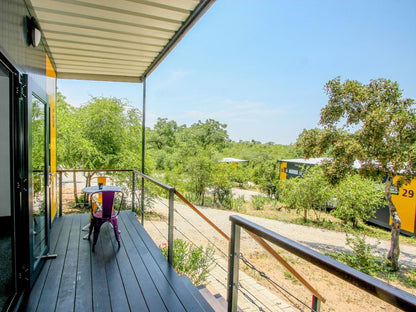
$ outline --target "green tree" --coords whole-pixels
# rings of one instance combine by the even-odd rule
[[[227,209],[232,209],[232,176],[233,172],[239,170],[233,166],[233,165],[221,162],[216,162],[213,166],[212,184],[213,188],[214,202]]]
[[[207,188],[212,185],[213,170],[212,169],[215,160],[213,160],[212,155],[210,151],[206,151],[200,150],[199,152],[191,156],[187,157],[184,161],[183,165],[178,168],[182,168],[181,171],[186,180],[185,185],[187,190],[194,194],[200,202],[200,205],[204,205],[205,201],[205,196]]]
[[[141,120],[141,112],[137,109],[128,105],[118,98],[93,97],[85,104],[80,107],[73,107],[65,101],[65,97],[58,93],[57,110],[57,145],[58,165],[62,167],[76,169],[125,169],[138,168],[141,163],[141,141],[142,137]],[[86,173],[87,185],[95,173]]]
[[[227,146],[229,142],[229,138],[228,134],[226,130],[227,125],[221,123],[212,119],[209,119],[204,122],[198,121],[198,123],[194,124],[190,127],[188,132],[189,138],[201,147],[206,148],[210,146],[214,147],[218,150],[221,150]]]
[[[94,145],[84,134],[83,123],[80,122],[80,116],[78,108],[74,107],[67,103],[64,96],[58,91],[57,98],[57,163],[60,168],[69,168],[74,169],[89,168],[94,158],[98,156],[99,152]]]
[[[383,201],[383,192],[373,180],[363,177],[357,174],[346,176],[337,186],[334,195],[337,201],[336,209],[334,210],[333,214],[345,222],[351,222],[353,227],[355,229],[360,221],[367,220],[374,215],[377,209],[379,208]]]
[[[305,157],[313,157],[325,155],[330,155],[334,161],[326,165],[327,172],[337,181],[342,178],[349,171],[353,170],[353,164],[355,160],[360,161],[362,168],[361,172],[379,179],[382,175],[387,178],[384,190],[392,221],[391,247],[387,255],[393,270],[398,270],[398,260],[400,252],[399,239],[401,221],[391,197],[391,188],[395,177],[400,174],[399,184],[410,181],[414,176],[416,168],[416,116],[414,106],[414,100],[402,98],[402,93],[397,82],[384,79],[371,80],[369,84],[363,84],[357,81],[346,80],[343,84],[338,77],[325,84],[325,90],[329,98],[328,103],[321,111],[320,129],[304,130],[298,139],[297,146],[303,149]]]
[[[180,128],[178,126],[176,122],[172,120],[170,121],[166,118],[158,118],[157,122],[154,126],[152,131],[148,134],[147,142],[151,145],[160,150],[169,147],[174,147],[176,143],[176,135]]]
[[[315,167],[304,168],[303,177],[297,177],[282,181],[281,186],[280,200],[285,204],[291,208],[304,211],[304,220],[308,220],[308,211],[312,210],[317,218],[319,218],[317,212],[322,209],[325,208],[332,195],[332,190],[330,185],[323,174],[321,166],[313,166]]]

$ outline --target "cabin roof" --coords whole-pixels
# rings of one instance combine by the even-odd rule
[[[43,42],[46,46],[56,70],[57,78],[105,81],[142,82],[144,78],[149,75],[170,52],[216,0],[150,0],[142,1],[120,0],[79,0],[75,1],[61,0],[31,0],[33,8],[33,14],[37,20],[41,29]]]

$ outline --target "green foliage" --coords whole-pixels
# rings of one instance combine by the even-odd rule
[[[173,256],[173,266],[178,274],[186,274],[196,286],[204,283],[214,262],[214,250],[211,246],[206,248],[193,246],[190,243],[180,239],[174,239]],[[165,257],[168,258],[168,249],[166,243],[160,247],[160,248]]]
[[[57,144],[58,166],[76,169],[123,169],[138,168],[141,163],[141,114],[139,110],[126,104],[121,100],[115,98],[93,97],[85,104],[80,107],[74,107],[67,103],[62,95],[58,92],[57,109]]]
[[[229,209],[233,206],[231,189],[234,183],[244,188],[250,182],[254,182],[271,197],[276,197],[278,188],[279,174],[278,159],[298,156],[299,152],[291,145],[287,146],[270,143],[262,144],[258,142],[231,142],[226,129],[226,125],[214,120],[199,121],[190,126],[178,125],[175,121],[159,118],[153,129],[146,130],[146,173],[158,175],[164,182],[174,186],[195,198],[198,204],[206,204],[207,191],[213,191],[213,204]],[[85,104],[80,107],[71,106],[59,92],[57,98],[57,143],[58,167],[77,169],[141,169],[142,128],[140,111],[117,98],[93,97]],[[249,163],[236,165],[218,163],[221,158],[230,156],[249,160]],[[87,181],[92,178],[93,173],[87,176]]]
[[[258,142],[230,142],[225,125],[211,119],[204,122],[199,121],[189,127],[185,125],[179,126],[175,121],[159,118],[154,128],[147,131],[148,153],[153,161],[156,169],[163,174],[166,182],[189,194],[200,204],[206,204],[208,190],[213,190],[213,204],[228,209],[232,206],[231,188],[234,182],[241,187],[247,186],[249,181],[254,182],[271,197],[275,197],[278,189],[279,174],[278,159],[299,156],[293,145],[286,146],[272,143],[262,144]],[[230,164],[219,164],[218,161],[224,157],[232,157],[249,160],[249,164],[245,163],[234,166]]]
[[[357,234],[350,234],[346,233],[346,242],[348,246],[352,249],[353,253],[340,253],[331,255],[337,260],[342,262],[353,268],[354,268],[364,273],[374,276],[385,270],[385,263],[383,258],[379,256],[375,255],[374,251],[376,247],[372,246],[365,240],[366,236]]]
[[[253,197],[252,204],[255,208],[257,210],[263,210],[265,205],[268,201],[268,198],[265,197],[261,195],[254,195]]]
[[[281,183],[282,187],[281,190],[280,201],[287,205],[288,207],[304,211],[304,219],[307,220],[307,214],[309,210],[313,210],[318,217],[317,211],[318,211],[326,207],[327,202],[331,199],[331,186],[325,178],[323,174],[321,166],[315,166],[304,169],[303,177],[298,177],[286,180]]]
[[[249,160],[248,164],[239,165],[235,174],[239,175],[233,180],[242,185],[250,181],[260,186],[261,190],[267,193],[271,197],[277,197],[279,188],[279,160],[287,158],[296,158],[301,156],[300,151],[295,148],[294,145],[284,145],[271,143],[271,142],[264,144],[254,141],[249,142],[245,141],[238,142],[231,142],[229,146],[223,152],[224,155],[242,159]]]
[[[415,100],[402,98],[402,93],[397,82],[384,79],[371,80],[369,84],[363,84],[357,81],[346,80],[343,84],[338,77],[325,84],[325,90],[328,96],[328,103],[321,111],[320,125],[321,129],[304,130],[299,137],[296,145],[304,151],[306,157],[316,157],[329,154],[334,160],[325,166],[327,174],[332,177],[332,182],[336,183],[352,170],[354,161],[360,161],[362,173],[377,179],[386,178],[385,197],[388,205],[392,222],[392,231],[391,248],[387,256],[391,261],[393,269],[398,270],[399,242],[399,236],[401,221],[391,197],[390,186],[398,173],[401,177],[399,183],[408,182],[415,177],[416,167],[416,121]]]
[[[407,179],[412,179],[416,168],[416,114],[413,99],[403,99],[398,83],[385,79],[371,80],[368,85],[355,81],[346,80],[343,84],[338,77],[325,84],[325,90],[329,98],[328,103],[321,111],[320,125],[324,127],[320,129],[304,130],[299,137],[296,146],[302,149],[307,157],[312,157],[329,154],[333,159],[329,171],[338,175],[351,167],[356,159],[361,161],[365,173],[379,177],[381,172],[383,176],[394,176],[399,172]]]
[[[348,176],[339,183],[335,188],[334,196],[337,198],[336,208],[333,212],[334,215],[345,222],[351,222],[353,227],[356,228],[359,222],[367,220],[374,215],[376,211],[384,201],[383,193],[379,186],[371,180],[363,177],[357,174]]]
[[[212,186],[213,190],[214,200],[216,202],[222,207],[227,209],[231,209],[232,205],[232,187],[231,172],[235,170],[235,168],[226,163],[217,162],[217,163],[213,165],[213,171]]]
[[[231,201],[231,209],[238,212],[243,212],[244,210],[244,206],[245,202],[244,197],[239,197],[235,198],[232,198]]]

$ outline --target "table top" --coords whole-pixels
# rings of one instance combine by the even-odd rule
[[[101,190],[96,184],[96,186],[92,186],[83,188],[82,191],[83,192],[88,194],[91,193],[97,192],[114,191],[121,191],[122,189],[121,187],[108,185],[103,185]]]

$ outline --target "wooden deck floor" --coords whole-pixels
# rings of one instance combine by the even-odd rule
[[[131,211],[123,211],[119,217],[119,228],[121,232],[121,246],[119,250],[112,229],[109,224],[105,224],[101,230],[95,253],[91,252],[91,242],[82,238],[86,232],[81,232],[81,227],[88,222],[89,215],[71,215],[62,217],[55,220],[51,233],[51,254],[56,253],[59,257],[47,261],[31,292],[26,304],[26,311],[86,311],[214,311],[186,276],[180,276],[174,271]]]

